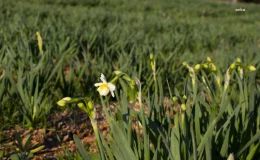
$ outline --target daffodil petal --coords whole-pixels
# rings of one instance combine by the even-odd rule
[[[102,85],[104,83],[96,83],[93,85],[97,87]]]
[[[110,92],[112,96],[113,98],[114,96],[114,92],[115,88],[116,88],[114,84],[110,83],[108,83],[108,85]]]
[[[108,86],[111,91],[114,91],[115,89],[116,88],[114,84],[110,83],[108,83]]]
[[[107,83],[105,76],[101,73],[101,77],[100,78],[103,83]]]
[[[114,97],[114,93],[111,89],[110,92],[112,96],[113,97]]]

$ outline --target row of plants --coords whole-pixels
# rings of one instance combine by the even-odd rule
[[[255,29],[257,13],[256,7],[252,5],[244,5],[251,8],[251,12],[241,13],[229,12],[230,5],[209,2],[205,6],[203,1],[194,4],[198,7],[202,6],[204,10],[198,10],[196,14],[190,14],[194,7],[187,7],[188,1],[172,3],[156,1],[152,3],[142,2],[138,6],[136,1],[125,3],[115,0],[105,2],[99,1],[95,6],[92,1],[86,2],[80,1],[76,3],[69,2],[62,4],[58,1],[54,2],[44,1],[16,2],[22,5],[16,5],[13,1],[1,3],[2,12],[0,26],[0,70],[2,74],[0,82],[1,89],[0,93],[1,119],[5,125],[1,128],[7,128],[16,123],[24,123],[30,128],[46,126],[46,118],[57,100],[66,96],[84,95],[96,96],[93,91],[86,88],[87,84],[95,82],[99,73],[105,73],[108,77],[112,76],[112,70],[120,70],[143,81],[148,79],[147,84],[143,90],[146,94],[152,81],[149,71],[147,57],[151,52],[157,60],[158,75],[167,79],[170,83],[176,85],[179,90],[183,82],[182,78],[186,73],[181,66],[182,62],[192,59],[193,63],[197,63],[208,54],[218,62],[219,68],[223,72],[231,61],[234,54],[253,65],[257,63],[259,37]],[[224,23],[234,18],[242,25],[237,27],[237,22]],[[167,82],[163,81],[163,91],[167,90]],[[247,19],[247,23],[242,23],[243,19]],[[41,40],[41,49],[38,45]]]
[[[259,85],[256,81],[256,67],[243,64],[239,58],[231,64],[224,75],[219,71],[214,63],[208,57],[206,62],[198,64],[193,67],[186,62],[182,65],[187,68],[188,72],[183,84],[184,91],[180,91],[168,83],[168,90],[170,94],[170,101],[165,105],[164,99],[165,95],[162,84],[162,78],[157,73],[156,66],[156,62],[151,54],[150,61],[153,85],[150,86],[146,94],[142,93],[144,83],[141,83],[137,78],[133,79],[126,74],[120,71],[114,71],[115,76],[109,83],[102,73],[100,78],[102,82],[95,84],[100,95],[106,98],[100,97],[101,103],[111,130],[105,137],[99,132],[95,115],[96,108],[91,97],[74,98],[66,97],[56,103],[61,106],[75,103],[89,116],[96,138],[99,151],[100,159],[199,159],[226,158],[229,156],[241,159],[252,159],[259,156],[259,140],[260,136],[259,127]],[[34,149],[26,150],[26,146],[30,145],[30,137],[28,135],[22,142],[16,134],[17,144],[21,149],[21,153],[17,156],[32,157],[33,153],[38,151],[45,146],[40,146]],[[78,137],[74,134],[74,139],[79,149],[79,151],[83,159],[90,159]],[[116,109],[114,114],[107,110],[114,104],[110,104],[109,91],[119,104],[114,106]],[[140,107],[139,112],[129,107],[129,103],[133,105],[134,100],[137,100]]]
[[[124,81],[122,74],[116,73],[117,80],[111,81],[117,84],[116,97],[110,100],[104,99],[105,104],[112,101],[120,102],[121,110],[117,111],[118,119],[122,118],[121,114],[129,116],[119,122],[130,127],[130,117],[140,122],[141,126],[145,126],[147,135],[157,137],[161,135],[159,140],[150,144],[157,145],[150,153],[150,158],[157,154],[164,155],[171,142],[166,140],[173,128],[164,126],[178,126],[177,120],[170,118],[166,119],[165,115],[173,113],[179,117],[184,113],[188,137],[192,125],[196,133],[196,146],[201,143],[200,135],[204,135],[211,123],[204,122],[207,120],[211,122],[217,117],[211,116],[212,111],[204,112],[204,105],[215,106],[221,106],[224,90],[214,84],[217,75],[223,88],[225,70],[232,61],[235,54],[248,64],[255,66],[259,61],[259,37],[256,28],[258,21],[254,21],[259,15],[257,6],[249,4],[236,4],[231,6],[223,3],[207,2],[177,1],[173,2],[147,1],[140,2],[136,1],[124,2],[115,0],[105,1],[65,1],[34,1],[6,1],[0,4],[1,10],[0,21],[0,118],[0,130],[12,128],[15,123],[30,129],[48,128],[48,114],[61,109],[57,107],[56,102],[63,97],[88,97],[87,102],[91,100],[99,104],[99,98],[95,88],[88,85],[94,84],[101,73],[112,79],[114,75],[113,70],[119,70],[128,74],[128,80]],[[239,126],[246,123],[258,125],[250,122],[254,121],[258,103],[257,98],[258,94],[259,72],[241,79],[243,88],[246,81],[249,85],[255,84],[255,90],[253,86],[246,87],[251,98],[249,106],[253,106],[254,114],[251,109],[246,108],[241,121],[237,122]],[[191,71],[187,64],[181,65],[185,61],[194,64],[201,62],[204,57],[209,55],[216,61],[217,71],[196,71],[197,80],[195,88],[187,76]],[[217,118],[218,125],[222,124],[240,102],[237,100],[241,92],[240,81],[233,79],[234,75],[241,74],[239,70],[231,73],[231,88],[226,97],[230,98],[229,102],[232,107],[228,107],[228,113],[224,112],[221,118]],[[149,114],[144,116],[145,122],[140,113],[126,109],[127,97],[131,102],[136,100],[137,91],[142,92],[141,101],[149,110]],[[144,137],[129,127],[127,133],[136,135],[140,141],[138,150],[139,154],[143,152]],[[231,125],[224,129],[214,128],[213,133],[217,132],[222,139]],[[163,107],[163,97],[168,97],[171,104],[167,109]],[[250,12],[239,13],[231,11],[241,7],[247,8]],[[184,154],[183,143],[190,147],[191,143],[187,144],[179,136],[178,140],[181,144],[180,148]],[[239,152],[238,142],[233,142],[237,148],[232,151],[230,145],[228,154],[232,152]],[[191,106],[185,110],[177,109],[183,103]],[[148,127],[157,124],[163,128],[159,131]],[[235,63],[235,67],[251,69],[242,65],[241,61]],[[131,80],[136,77],[141,83],[140,88]],[[253,150],[244,149],[247,151],[235,156],[239,157],[244,156]],[[203,157],[202,148],[196,152],[189,152]],[[212,91],[205,92],[204,80]],[[244,145],[249,139],[241,138]],[[129,139],[132,148],[135,140]],[[201,134],[194,128],[201,127]],[[202,106],[200,110],[195,110],[196,106]],[[110,151],[106,149],[102,151],[106,154]],[[151,73],[151,61],[154,68]],[[158,150],[163,145],[166,149]],[[221,153],[221,158],[228,155]],[[197,116],[194,112],[199,113],[199,121]],[[257,133],[252,131],[251,137]],[[200,64],[200,68],[204,67],[205,64]],[[249,137],[247,131],[244,137]],[[6,139],[0,135],[0,140]],[[180,136],[183,131],[179,128]],[[198,122],[204,124],[199,127]],[[220,101],[213,102],[214,98]],[[29,136],[23,141],[27,142]],[[152,53],[151,59],[147,58]],[[173,95],[178,98],[173,100]],[[232,118],[230,123],[235,123]],[[144,144],[147,148],[148,141]],[[249,146],[254,149],[254,144]],[[220,112],[216,108],[216,114]],[[245,122],[249,116],[249,122]],[[220,140],[212,134],[215,139]],[[129,93],[128,83],[131,92]],[[252,90],[255,96],[251,95]],[[209,98],[202,102],[204,98]],[[231,132],[235,128],[230,128]],[[84,106],[88,105],[84,102]]]
[[[75,103],[89,116],[96,138],[98,146],[100,159],[209,159],[253,159],[259,156],[259,148],[260,132],[259,127],[260,119],[259,114],[260,110],[259,105],[259,84],[256,83],[256,67],[243,64],[239,58],[235,62],[231,64],[224,75],[223,75],[209,57],[206,62],[191,67],[187,62],[182,63],[188,70],[187,76],[184,80],[183,91],[180,91],[169,83],[168,87],[170,94],[170,100],[166,106],[164,103],[164,94],[162,84],[163,79],[156,72],[155,62],[151,55],[151,70],[153,74],[153,87],[148,88],[151,91],[146,94],[142,94],[142,83],[137,79],[133,79],[126,74],[120,71],[114,71],[115,76],[109,83],[102,73],[100,78],[102,82],[95,84],[100,95],[100,102],[95,103],[101,103],[110,127],[110,132],[104,137],[98,129],[97,122],[95,115],[96,110],[90,97],[75,98],[65,97],[56,103],[60,106],[64,106],[71,103]],[[77,144],[80,153],[83,159],[89,159],[88,154],[81,143],[78,137],[74,134],[74,139]],[[115,109],[115,113],[108,112],[111,104],[110,92],[113,98],[115,96],[120,105],[114,105]],[[128,106],[130,101],[136,100],[138,101],[140,108],[139,112]]]

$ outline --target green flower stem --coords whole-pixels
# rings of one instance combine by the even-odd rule
[[[102,144],[99,134],[99,132],[96,119],[92,118],[91,119],[90,118],[93,129],[96,139],[96,141],[97,141],[100,154],[98,155],[100,155],[100,159],[104,160],[105,158],[105,153],[104,153]]]
[[[118,76],[114,77],[110,82],[110,83],[114,83],[120,78]]]
[[[77,103],[82,101],[86,98],[72,98],[71,100],[67,102],[68,104]]]

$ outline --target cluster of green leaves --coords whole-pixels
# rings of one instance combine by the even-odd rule
[[[31,135],[29,134],[22,139],[21,138],[19,134],[20,133],[15,133],[14,139],[15,139],[14,145],[17,147],[18,151],[19,152],[13,153],[6,153],[6,150],[1,151],[0,154],[0,159],[2,159],[4,157],[8,157],[13,160],[27,160],[33,158],[34,154],[38,152],[44,148],[44,145],[40,145],[36,143],[34,144],[31,143]]]
[[[167,82],[180,91],[185,83],[183,79],[187,72],[181,64],[185,61],[196,63],[208,56],[212,57],[223,73],[233,59],[234,54],[245,62],[253,65],[257,64],[259,57],[259,35],[256,29],[259,25],[258,16],[259,18],[258,6],[251,4],[237,4],[231,5],[226,3],[212,2],[202,0],[194,2],[190,0],[143,1],[99,0],[77,1],[71,0],[65,1],[59,0],[55,1],[47,0],[23,0],[19,1],[3,1],[0,6],[0,102],[0,129],[11,127],[15,123],[22,123],[30,128],[45,127],[48,115],[58,99],[69,96],[71,97],[84,96],[95,98],[97,94],[93,85],[102,72],[110,77],[113,70],[120,70],[128,73],[130,77],[137,77],[142,83],[142,92],[150,98],[158,92],[162,95],[169,96]],[[161,83],[154,83],[154,75],[150,70],[150,61],[147,57],[152,53],[156,62],[156,74]],[[37,30],[42,35],[42,52],[39,46],[36,34]],[[235,12],[235,8],[246,8],[246,12]],[[154,102],[146,100],[152,107]],[[155,104],[160,100],[154,98]],[[255,75],[259,79],[259,71]],[[164,77],[161,81],[159,77]],[[119,83],[123,86],[123,81]]]
[[[139,97],[140,112],[135,110],[129,106],[126,92],[117,92],[116,96],[120,107],[115,106],[115,113],[109,112],[108,109],[110,105],[108,99],[105,101],[101,98],[103,109],[110,127],[110,131],[105,137],[99,132],[96,136],[100,155],[100,159],[144,159],[148,160],[153,159],[205,159],[209,160],[214,159],[221,159],[230,157],[250,160],[260,155],[260,123],[260,109],[259,105],[260,91],[259,84],[256,83],[256,72],[248,73],[248,68],[255,70],[255,67],[248,67],[241,63],[240,58],[237,63],[232,64],[224,75],[216,69],[212,70],[209,65],[214,66],[210,59],[208,59],[206,68],[193,68],[185,64],[189,69],[189,73],[184,81],[184,91],[179,92],[177,88],[171,88],[170,83],[168,86],[171,97],[173,91],[174,97],[166,107],[164,103],[164,93],[162,85],[162,79],[159,74],[154,80],[155,87],[153,92]],[[76,135],[74,135],[74,139],[84,160],[89,159],[87,154],[80,143]],[[97,132],[97,127],[95,123],[92,128]],[[181,93],[185,94],[182,97]]]
[[[51,51],[46,50],[42,56],[38,50],[34,52],[31,50],[33,50],[29,45],[29,40],[24,39],[23,41],[20,41],[19,45],[14,47],[9,45],[4,46],[2,55],[0,57],[4,72],[1,80],[1,106],[3,111],[8,110],[17,110],[21,114],[26,125],[30,128],[34,128],[38,125],[45,126],[46,122],[46,117],[49,113],[51,108],[53,105],[53,98],[55,94],[60,93],[55,91],[56,87],[60,82],[63,76],[58,76],[56,75],[63,72],[62,68],[62,64],[66,58],[70,57],[70,53],[65,56],[60,55],[64,52],[57,53],[54,57],[51,53]]]
[[[10,157],[12,160],[18,160],[22,159],[25,160],[29,159],[33,157],[33,154],[38,152],[45,147],[43,146],[45,145],[40,146],[36,144],[31,144],[31,136],[30,134],[28,135],[23,139],[22,140],[18,132],[17,134],[16,132],[15,137],[16,141],[15,144],[19,150],[19,152],[17,153],[12,154]]]

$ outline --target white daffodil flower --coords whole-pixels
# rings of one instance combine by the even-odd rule
[[[94,86],[98,87],[97,91],[98,91],[100,95],[105,96],[110,92],[113,98],[114,96],[114,92],[115,88],[116,88],[114,84],[107,82],[105,77],[102,73],[100,78],[102,82],[103,83],[95,83]]]

